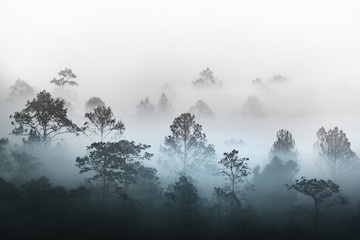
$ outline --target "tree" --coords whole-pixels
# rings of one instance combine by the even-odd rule
[[[185,234],[185,239],[189,238],[189,235],[194,228],[196,228],[197,214],[198,209],[199,197],[198,191],[195,185],[193,184],[191,179],[185,176],[181,175],[174,184],[169,185],[166,192],[164,194],[166,198],[175,204],[177,214],[174,215],[180,220],[183,234]]]
[[[142,154],[143,151],[150,147],[149,145],[141,144],[135,144],[133,141],[121,140],[118,142],[95,142],[86,148],[90,151],[89,156],[81,157],[76,157],[76,166],[80,169],[80,173],[95,172],[95,175],[88,180],[93,181],[99,181],[102,185],[102,195],[105,196],[109,191],[110,187],[119,184],[124,184],[125,188],[126,189],[130,183],[134,183],[136,180],[136,176],[141,163],[139,160],[149,160],[153,155],[146,152]]]
[[[334,129],[329,129],[327,132],[324,127],[321,127],[317,133],[317,140],[315,144],[315,148],[323,159],[325,159],[329,166],[330,166],[332,179],[337,180],[342,176],[348,171],[352,169],[354,164],[357,157],[355,153],[351,149],[351,144],[343,131],[338,129],[338,127],[334,127]]]
[[[113,115],[113,113],[110,107],[100,106],[99,106],[92,111],[94,112],[86,113],[85,116],[89,121],[84,123],[85,129],[98,136],[101,142],[113,132],[118,132],[116,133],[120,136],[122,134],[125,129],[124,125],[121,121],[117,121]]]
[[[223,167],[218,170],[218,174],[226,177],[229,182],[230,182],[231,192],[232,196],[236,199],[236,192],[235,190],[237,185],[244,182],[246,177],[250,174],[250,169],[247,162],[250,158],[239,158],[238,155],[238,151],[235,149],[228,153],[224,152],[224,158],[222,158],[219,162],[219,164]]]
[[[208,104],[207,104],[201,100],[198,100],[195,105],[192,106],[189,110],[189,112],[200,118],[211,117],[214,115],[210,108]]]
[[[214,207],[216,212],[217,218],[217,223],[219,228],[221,227],[222,213],[226,210],[225,207],[229,195],[223,188],[219,187],[215,187],[214,190],[214,203],[215,203]]]
[[[287,219],[287,213],[292,210],[293,207],[297,200],[297,193],[290,191],[289,192],[284,184],[291,184],[295,181],[295,176],[299,171],[299,166],[297,162],[292,160],[284,161],[277,156],[275,156],[260,170],[260,166],[256,166],[253,171],[252,183],[254,187],[254,191],[249,192],[249,197],[251,201],[267,220],[277,219],[277,224],[283,224]]]
[[[0,173],[2,176],[6,173],[9,173],[12,169],[11,163],[9,160],[9,156],[6,148],[9,142],[10,141],[6,138],[0,138]]]
[[[325,199],[333,196],[334,194],[339,193],[339,186],[330,180],[326,181],[322,179],[318,180],[316,179],[307,179],[302,176],[300,180],[295,180],[295,183],[291,185],[286,185],[289,190],[293,189],[306,195],[310,197],[314,200],[314,210],[315,214],[314,217],[314,234],[317,235],[318,222],[319,212],[319,206]]]
[[[171,106],[168,99],[164,93],[162,93],[158,104],[158,111],[162,114],[168,114],[170,112],[171,108]]]
[[[285,82],[289,79],[284,75],[278,74],[274,74],[276,75],[273,75],[273,77],[269,79],[269,82],[276,83],[280,83]]]
[[[29,147],[29,145],[33,146],[37,144],[41,143],[41,138],[39,134],[35,131],[31,129],[30,129],[27,139],[23,138],[22,140],[24,144],[24,145],[28,145]]]
[[[58,79],[54,78],[50,82],[50,83],[54,83],[57,86],[63,88],[68,85],[73,86],[78,86],[78,82],[77,84],[74,80],[70,80],[78,77],[73,73],[71,69],[64,68],[66,69],[62,70],[58,73],[59,77]]]
[[[51,189],[51,184],[48,178],[44,176],[43,176],[38,179],[34,180],[31,180],[25,183],[22,187],[24,190],[26,196],[33,199],[42,199],[47,198]]]
[[[93,97],[89,98],[87,102],[85,104],[85,108],[86,112],[90,112],[97,108],[97,107],[101,106],[105,106],[105,105],[104,101],[100,100],[102,99],[98,97]]]
[[[243,105],[242,110],[241,109],[240,113],[246,116],[257,117],[265,116],[265,111],[263,105],[257,97],[256,95],[252,96],[249,96]]]
[[[0,204],[1,202],[2,206],[5,206],[4,202],[16,202],[13,200],[20,199],[21,199],[22,195],[22,193],[13,183],[5,181],[4,179],[0,177]],[[3,217],[4,209],[6,209],[7,208],[3,208],[2,211],[2,219]]]
[[[10,141],[6,138],[1,138],[0,141],[0,153],[1,159],[3,155],[1,154],[4,154],[5,148],[4,148],[9,142]]]
[[[10,92],[9,96],[13,98],[24,97],[30,96],[34,94],[34,89],[26,82],[23,80],[19,79],[17,80],[16,80],[15,84],[10,87]]]
[[[16,126],[11,134],[27,136],[31,134],[36,134],[44,144],[53,141],[56,136],[67,133],[73,133],[77,135],[85,129],[80,128],[67,117],[67,110],[64,106],[64,101],[59,99],[54,100],[50,94],[45,90],[38,93],[36,99],[34,98],[31,102],[27,101],[26,106],[22,111],[13,113],[15,115],[10,115],[11,123],[12,125]]]
[[[175,184],[169,186],[167,191],[164,195],[173,195],[172,199],[173,199],[179,203],[179,206],[180,210],[188,213],[192,211],[192,206],[198,202],[199,198],[196,186],[194,185],[188,177],[181,175],[178,179],[175,183]]]
[[[20,150],[12,150],[11,153],[12,165],[11,174],[13,183],[14,182],[23,182],[26,180],[34,178],[41,168],[42,164],[39,159],[27,153]]]
[[[156,176],[157,172],[157,168],[147,167],[141,165],[140,164],[137,170],[136,181],[135,179],[136,185],[136,190],[138,191],[138,195],[143,199],[147,199],[151,198],[158,197],[163,194],[160,188],[160,181],[158,176]]]
[[[170,168],[175,168],[181,171],[185,177],[190,173],[193,173],[202,167],[209,168],[213,168],[213,161],[215,157],[215,150],[212,144],[207,145],[206,135],[202,131],[202,126],[195,122],[195,116],[189,113],[184,113],[175,118],[170,128],[172,135],[165,137],[164,146],[160,146],[160,151],[167,156],[167,160],[161,163]]]
[[[257,78],[253,80],[252,79],[252,84],[258,86],[263,86],[264,84],[262,80],[260,79],[262,78]]]
[[[155,106],[152,104],[151,103],[149,98],[147,97],[143,100],[141,100],[141,101],[137,107],[137,111],[140,116],[149,116],[153,114],[155,109]]]
[[[297,160],[297,156],[298,154],[296,150],[295,149],[295,141],[291,133],[287,130],[282,129],[277,132],[276,136],[277,140],[274,142],[270,152],[270,158],[273,158],[275,155],[284,161],[291,160]]]
[[[221,82],[217,80],[214,76],[212,71],[207,67],[205,70],[200,73],[200,78],[193,81],[194,86],[199,87],[205,87],[221,85]]]

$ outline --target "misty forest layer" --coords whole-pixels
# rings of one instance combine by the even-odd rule
[[[307,172],[303,170],[301,153],[297,148],[295,138],[288,129],[279,129],[274,134],[273,143],[269,149],[260,148],[249,150],[248,141],[241,136],[229,138],[221,144],[210,142],[209,137],[213,132],[205,132],[206,124],[222,120],[204,98],[197,101],[185,112],[178,113],[171,101],[171,86],[165,86],[157,104],[153,103],[145,96],[134,109],[133,121],[142,130],[144,125],[167,133],[160,137],[154,133],[152,143],[136,141],[127,137],[127,123],[117,118],[117,109],[110,107],[98,96],[90,97],[83,106],[86,113],[82,116],[76,115],[78,103],[76,99],[69,97],[79,85],[71,69],[63,69],[49,82],[56,86],[53,94],[46,90],[37,92],[25,81],[17,80],[11,88],[7,100],[1,103],[3,108],[14,107],[8,121],[11,125],[10,136],[4,135],[0,140],[0,218],[1,234],[10,238],[59,239],[127,238],[132,239],[152,238],[167,239],[354,239],[360,238],[360,198],[358,190],[359,172],[359,160],[345,132],[336,126],[327,128],[320,126],[311,141],[314,162],[321,164],[318,170]],[[206,92],[219,92],[225,83],[217,79],[207,67],[191,84],[197,94],[207,96]],[[244,118],[267,120],[265,108],[256,95],[247,98],[237,114]],[[266,82],[258,78],[251,82],[254,88],[265,89],[272,84],[285,84],[290,80],[285,76],[276,74]],[[262,165],[257,158],[257,151],[267,153]],[[147,132],[141,132],[136,139],[148,139]]]

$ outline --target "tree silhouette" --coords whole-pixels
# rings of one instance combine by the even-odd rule
[[[199,87],[207,87],[212,86],[221,85],[221,82],[217,80],[214,76],[213,72],[207,67],[205,70],[200,73],[200,78],[193,81],[194,86]]]
[[[291,133],[287,130],[282,129],[277,132],[276,136],[277,140],[274,142],[270,152],[270,158],[273,158],[275,155],[284,161],[291,160],[297,160],[297,156],[298,154],[296,150],[295,149],[295,141]]]
[[[276,74],[272,76],[273,77],[269,79],[269,82],[276,83],[280,83],[285,82],[289,79],[284,75],[278,74]]]
[[[89,121],[84,123],[84,125],[87,131],[97,135],[100,141],[103,142],[105,138],[109,136],[112,132],[116,132],[120,136],[123,132],[125,130],[125,126],[124,125],[121,121],[117,121],[113,115],[113,113],[110,107],[100,106],[99,106],[92,111],[94,112],[86,113],[85,116]]]
[[[101,106],[105,106],[105,105],[104,101],[100,100],[102,99],[98,97],[93,97],[89,98],[87,102],[85,104],[85,108],[86,112],[90,112],[97,108],[97,107]]]
[[[10,87],[10,92],[9,96],[14,98],[21,97],[26,97],[30,96],[34,94],[34,89],[26,82],[23,80],[20,79],[16,80],[15,84]]]
[[[16,126],[12,133],[18,135],[28,136],[32,133],[37,135],[41,140],[42,143],[50,143],[56,136],[67,133],[73,133],[77,135],[85,129],[80,128],[67,117],[67,110],[64,106],[64,101],[59,99],[54,100],[49,92],[43,91],[38,93],[36,99],[34,98],[31,102],[27,101],[26,106],[22,111],[13,113],[15,115],[10,115],[11,123],[12,125]]]
[[[339,193],[339,186],[330,180],[326,181],[322,179],[318,180],[316,179],[307,179],[302,176],[300,180],[295,180],[295,183],[291,185],[285,185],[290,189],[294,189],[306,195],[311,197],[314,201],[314,213],[315,211],[314,220],[314,234],[317,235],[318,231],[319,206],[325,199],[333,196],[334,194]]]
[[[213,196],[214,194],[214,206],[217,217],[217,223],[219,228],[221,228],[221,225],[223,216],[223,212],[227,211],[226,210],[227,201],[229,197],[229,196],[228,192],[224,189],[220,187],[216,187],[215,186]]]
[[[147,96],[145,99],[140,101],[139,105],[137,107],[137,111],[140,116],[149,116],[153,114],[155,110],[155,106],[152,104],[151,103],[149,98]]]
[[[51,188],[51,184],[48,178],[44,176],[43,176],[38,179],[34,180],[31,180],[25,183],[22,187],[26,196],[31,199],[37,199],[35,200],[43,199],[47,198],[50,190]]]
[[[54,83],[57,86],[63,88],[68,85],[73,86],[78,86],[78,82],[77,84],[74,80],[70,80],[78,77],[73,73],[71,69],[64,68],[66,69],[62,70],[58,73],[59,77],[58,79],[54,78],[50,82],[50,83]]]
[[[246,116],[257,117],[265,116],[266,115],[265,112],[263,105],[260,101],[256,95],[252,96],[249,96],[244,103],[240,112],[242,114]]]
[[[10,141],[6,138],[0,138],[0,172],[1,176],[12,171],[12,165],[9,158],[8,152],[6,148],[9,142]]]
[[[189,112],[195,115],[195,116],[200,118],[211,117],[214,115],[210,108],[208,104],[207,104],[201,100],[198,100],[195,105],[192,106],[189,110]]]
[[[170,127],[172,135],[165,137],[164,145],[160,149],[167,157],[166,161],[162,163],[168,167],[175,167],[183,173],[185,177],[190,173],[193,173],[203,167],[208,168],[212,168],[215,155],[215,150],[213,145],[207,145],[206,135],[202,131],[202,126],[195,122],[195,116],[189,113],[184,113],[174,119],[173,123]]]
[[[31,179],[35,177],[37,172],[41,169],[42,164],[39,159],[23,151],[19,150],[11,150],[12,167],[11,171],[12,181],[15,182],[23,182],[27,180]]]
[[[256,166],[253,171],[252,183],[254,187],[254,191],[249,192],[249,196],[252,202],[257,208],[259,212],[262,212],[263,216],[269,220],[276,219],[279,224],[285,221],[287,217],[287,212],[289,212],[297,201],[297,193],[288,190],[284,184],[291,184],[295,181],[295,176],[299,171],[299,166],[297,162],[292,160],[284,161],[277,156],[274,156],[260,171],[260,167]]]
[[[169,185],[166,192],[164,194],[167,199],[171,201],[175,204],[176,212],[174,217],[179,218],[182,230],[182,234],[184,234],[185,239],[189,239],[189,234],[196,228],[197,222],[199,203],[199,196],[198,191],[196,187],[190,178],[182,175],[177,180],[174,184]]]
[[[252,80],[252,84],[258,86],[263,86],[264,84],[264,82],[260,79],[262,78],[254,78],[256,79]]]
[[[164,93],[162,93],[158,104],[158,111],[162,114],[168,114],[170,112],[171,108],[171,106],[168,99]]]
[[[230,183],[231,193],[235,201],[236,198],[237,200],[236,192],[235,188],[236,190],[237,185],[244,182],[246,177],[250,174],[250,169],[247,162],[250,158],[239,158],[238,155],[238,151],[235,149],[228,153],[225,152],[223,155],[225,156],[218,163],[222,166],[221,167],[218,171],[219,176],[220,175],[225,176]]]
[[[122,140],[118,142],[99,142],[93,143],[86,148],[90,151],[89,156],[81,157],[76,157],[76,166],[80,168],[80,173],[95,172],[95,175],[88,180],[101,182],[102,194],[104,196],[108,194],[111,187],[117,184],[124,184],[126,190],[128,185],[136,181],[136,175],[138,174],[138,170],[141,165],[140,160],[150,159],[153,155],[146,152],[142,154],[143,151],[150,147],[149,145],[141,144],[135,144],[133,141]]]
[[[338,180],[341,177],[348,171],[351,170],[356,159],[356,155],[351,149],[351,144],[343,131],[338,129],[338,127],[334,127],[334,129],[329,129],[327,132],[324,127],[321,127],[317,133],[317,140],[315,144],[315,148],[318,152],[320,156],[325,159],[330,167],[332,179]]]
[[[22,140],[25,146],[26,145],[31,145],[33,146],[37,144],[41,143],[41,138],[37,132],[31,129],[29,132],[27,139],[23,138]]]
[[[179,206],[181,210],[187,212],[187,213],[191,212],[192,208],[192,206],[198,202],[199,198],[199,196],[196,187],[191,181],[188,177],[182,176],[180,176],[176,182],[175,183],[175,184],[169,186],[168,189],[167,193],[164,194],[166,195],[173,194],[173,199],[179,203]]]

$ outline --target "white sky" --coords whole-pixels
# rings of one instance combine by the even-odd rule
[[[201,70],[208,66],[225,82],[244,78],[248,81],[258,76],[265,78],[275,73],[282,73],[292,77],[299,76],[305,81],[310,78],[326,82],[329,76],[333,76],[329,81],[359,81],[360,45],[360,2],[343,0],[335,1],[291,1],[287,0],[279,1],[193,1],[118,1],[90,0],[84,1],[62,0],[56,1],[8,0],[0,2],[0,79],[8,88],[18,77],[40,88],[55,76],[59,70],[67,67],[72,69],[79,77],[79,83],[89,91],[97,87],[100,80],[106,89],[116,83],[166,81],[179,80],[190,83]]]

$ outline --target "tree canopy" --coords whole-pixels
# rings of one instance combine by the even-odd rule
[[[280,129],[276,134],[276,136],[277,140],[273,143],[270,153],[270,158],[276,156],[283,160],[284,161],[293,160],[297,160],[297,156],[298,154],[295,148],[295,141],[290,131],[284,129]]]
[[[305,179],[307,178],[302,176],[300,180],[295,180],[295,183],[289,186],[289,189],[294,189],[306,195],[311,197],[316,201],[319,203],[323,201],[326,198],[330,197],[334,194],[339,192],[339,186],[330,180],[324,181],[326,180],[320,179]]]
[[[200,73],[200,78],[199,78],[194,81],[193,82],[194,86],[199,87],[205,87],[221,85],[221,82],[217,80],[214,76],[213,72],[207,67],[206,69],[201,72]]]
[[[122,184],[126,187],[131,183],[136,182],[136,176],[140,167],[142,164],[139,160],[149,160],[153,155],[147,152],[141,153],[151,146],[143,144],[135,144],[133,141],[121,140],[117,142],[95,142],[86,148],[90,151],[89,156],[76,158],[76,166],[80,169],[80,173],[93,172],[96,174],[89,178],[90,181],[100,182],[102,185],[102,193],[104,197],[107,194],[111,188],[117,184]]]
[[[208,104],[207,104],[203,101],[202,100],[198,100],[189,110],[189,112],[193,114],[197,117],[199,118],[212,117],[214,115]]]
[[[168,99],[165,94],[166,93],[162,93],[160,99],[158,103],[158,111],[162,114],[166,114],[170,113],[171,109],[171,105]]]
[[[67,110],[64,106],[64,101],[59,99],[53,99],[50,93],[45,90],[38,93],[36,98],[31,101],[27,101],[25,107],[22,111],[13,113],[15,115],[10,115],[11,123],[16,128],[11,132],[16,135],[28,136],[31,134],[36,134],[40,138],[42,143],[48,143],[55,139],[59,135],[67,133],[73,133],[77,135],[85,129],[80,128],[67,117]]]
[[[90,112],[94,110],[96,108],[100,106],[105,106],[105,102],[100,99],[102,98],[96,97],[92,97],[90,98],[89,98],[87,102],[85,104],[85,108],[86,112]]]
[[[202,167],[210,169],[214,167],[215,150],[212,144],[207,145],[206,135],[202,131],[202,126],[195,122],[195,116],[189,113],[184,113],[175,118],[170,128],[172,134],[166,137],[165,138],[164,145],[159,149],[168,157],[163,163],[169,168],[175,168],[181,172],[186,176],[190,173],[193,174]]]
[[[73,86],[78,86],[78,83],[75,81],[70,79],[74,79],[78,77],[73,73],[71,69],[65,68],[66,69],[62,70],[58,73],[59,77],[60,78],[53,78],[50,82],[50,83],[54,83],[57,86],[63,88],[68,85]]]
[[[232,194],[235,198],[236,194],[236,190],[235,189],[237,184],[244,182],[246,177],[250,174],[250,169],[247,162],[250,158],[239,158],[238,155],[238,151],[235,149],[228,153],[224,152],[224,158],[222,158],[218,163],[222,166],[221,167],[218,171],[219,174],[224,176],[230,181]]]
[[[319,212],[319,205],[327,198],[329,198],[336,194],[340,192],[338,185],[330,180],[326,181],[322,179],[305,179],[307,178],[302,176],[300,180],[295,180],[295,183],[291,185],[286,185],[289,190],[293,189],[306,195],[310,197],[314,200],[314,209],[315,213],[314,224],[314,234],[317,235],[317,231]]]
[[[85,116],[89,121],[84,123],[85,129],[86,127],[85,133],[88,131],[98,136],[98,140],[103,141],[112,133],[116,131],[119,137],[122,134],[125,129],[124,123],[119,120],[119,121],[116,120],[110,107],[100,106],[99,106],[93,110],[93,112],[86,113]]]
[[[240,112],[243,115],[253,117],[261,117],[266,115],[262,102],[260,101],[256,95],[252,95],[254,96],[249,96],[244,103]]]
[[[137,107],[137,111],[138,115],[143,116],[149,116],[153,114],[155,110],[155,106],[151,103],[149,98],[147,96],[145,99],[140,101],[139,105]]]
[[[344,175],[348,171],[352,169],[354,163],[357,158],[356,154],[351,149],[351,144],[347,137],[345,133],[337,127],[335,127],[326,131],[324,127],[321,127],[317,133],[317,140],[315,144],[315,148],[318,152],[321,157],[326,160],[330,167],[331,171],[331,175],[334,180],[338,179]]]
[[[9,96],[14,98],[21,97],[26,97],[31,96],[35,93],[33,87],[32,87],[26,82],[23,80],[19,79],[17,80],[16,80],[15,84],[10,87],[10,92]]]

